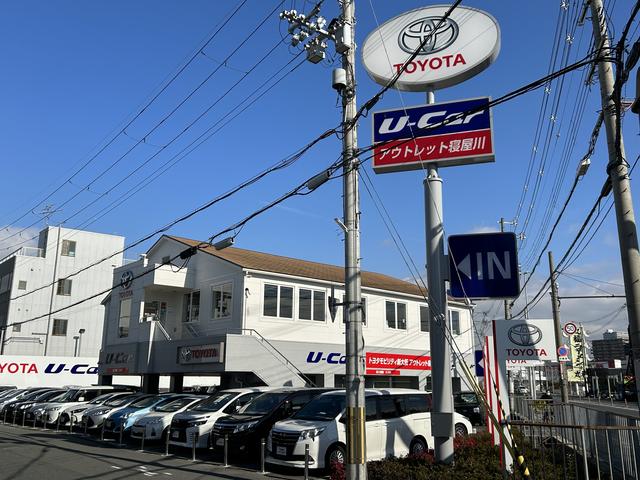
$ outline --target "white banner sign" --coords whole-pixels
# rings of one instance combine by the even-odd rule
[[[525,367],[529,367],[540,366],[544,365],[544,362],[539,360],[531,360],[513,359],[506,361],[506,365],[508,370],[516,370]]]
[[[60,387],[70,385],[87,386],[98,383],[98,359],[93,357],[22,356],[2,355],[0,359],[0,385],[12,385],[19,388],[36,386],[49,387]]]
[[[498,352],[498,356],[502,361],[519,360],[530,360],[557,361],[557,355],[555,341],[553,320],[549,319],[541,320],[532,320],[494,320],[494,326],[496,338],[496,348]]]
[[[224,343],[220,342],[219,344],[214,344],[191,346],[186,346],[180,347],[179,354],[179,364],[212,363],[220,363],[223,361]]]

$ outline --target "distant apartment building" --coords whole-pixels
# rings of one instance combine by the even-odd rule
[[[629,353],[630,346],[628,334],[621,332],[616,332],[612,330],[608,330],[603,335],[603,340],[592,340],[592,351],[595,362],[606,362],[612,360],[626,360]]]
[[[0,344],[0,354],[10,355],[97,356],[101,346],[104,312],[101,295],[59,313],[49,314],[111,287],[114,268],[123,265],[123,253],[118,254],[76,275],[71,274],[124,249],[124,237],[112,235],[58,227],[47,227],[40,232],[37,247],[24,247],[0,264],[0,326],[2,337]]]

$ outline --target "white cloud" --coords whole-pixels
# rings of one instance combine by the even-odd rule
[[[493,233],[498,231],[498,227],[488,226],[474,226],[469,233]]]

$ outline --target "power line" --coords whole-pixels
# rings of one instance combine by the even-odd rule
[[[33,207],[23,214],[8,224],[9,225],[15,224],[28,215],[34,209],[52,197],[96,159],[99,155],[115,142],[118,137],[126,132],[126,129],[134,123],[149,107],[184,71],[203,50],[220,32],[238,12],[247,0],[243,0],[235,9],[215,30],[189,59],[170,77],[168,81],[164,81],[159,91],[139,109],[132,119],[127,122],[124,126],[118,130],[116,134],[93,155],[87,160],[70,176],[65,180],[56,188],[48,194]]]

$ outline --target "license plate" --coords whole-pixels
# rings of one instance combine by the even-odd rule
[[[286,447],[282,446],[277,446],[276,449],[276,454],[279,455],[285,456],[287,455],[287,451]]]
[[[179,431],[173,431],[171,437],[174,438],[178,438],[179,436]]]
[[[217,447],[218,446],[223,446],[224,444],[224,438],[220,437],[221,438],[217,438],[215,443]]]

